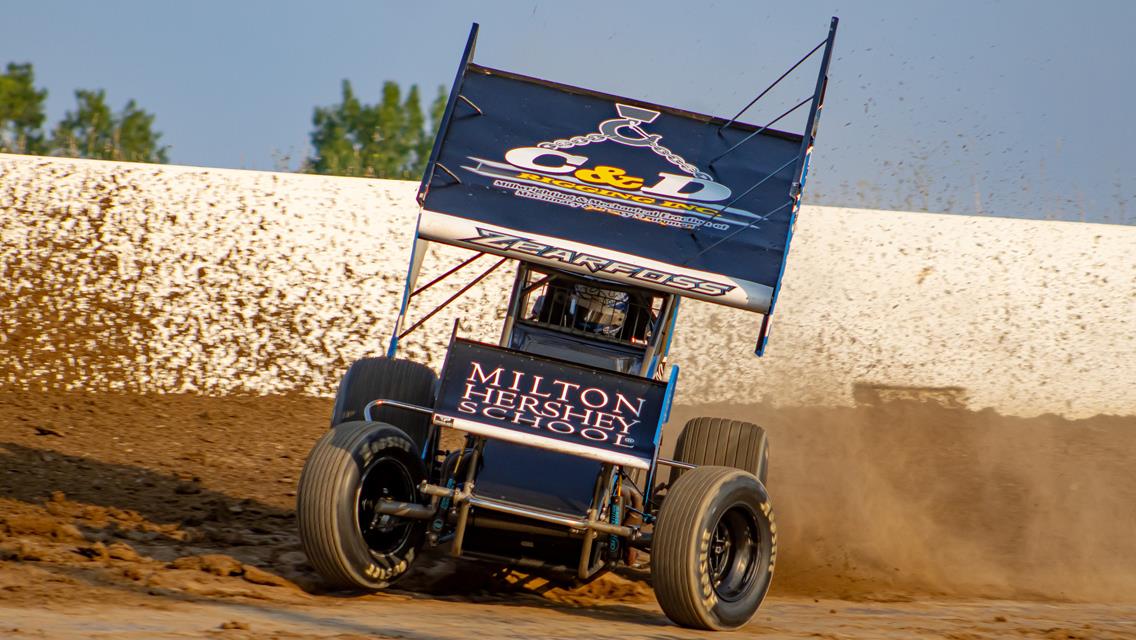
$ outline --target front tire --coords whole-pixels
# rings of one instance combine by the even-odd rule
[[[376,514],[373,508],[377,501],[384,499],[406,502],[420,502],[417,486],[425,478],[425,470],[413,441],[399,427],[377,422],[348,422],[336,426],[315,444],[303,469],[297,492],[297,516],[302,547],[316,571],[332,588],[375,590],[385,588],[404,575],[413,563],[422,544],[426,522]]]
[[[753,474],[734,468],[709,466],[688,470],[669,490],[656,522],[651,554],[651,576],[657,599],[666,616],[683,627],[711,630],[735,629],[747,623],[757,611],[769,588],[776,556],[776,529],[770,504],[764,487]]]

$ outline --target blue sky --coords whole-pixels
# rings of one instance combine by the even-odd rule
[[[438,84],[449,86],[471,22],[482,23],[476,60],[485,65],[727,117],[825,36],[830,15],[842,17],[826,107],[805,202],[1024,217],[1136,224],[1136,176],[1130,154],[1136,140],[1131,114],[1136,95],[1130,31],[1136,20],[1136,2],[1089,0],[1075,3],[881,0],[793,2],[523,2],[201,1],[190,2],[1,0],[5,34],[0,40],[0,62],[33,62],[39,83],[49,90],[49,120],[55,120],[73,105],[75,88],[104,88],[116,109],[132,98],[155,115],[174,163],[254,169],[295,168],[307,153],[313,107],[337,102],[342,79],[349,78],[364,101],[375,101],[384,80],[419,84],[431,98]],[[760,124],[810,92],[812,69],[765,99],[743,119]]]

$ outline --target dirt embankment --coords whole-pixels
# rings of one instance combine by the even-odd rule
[[[1024,420],[906,401],[851,409],[764,410],[755,406],[678,408],[672,426],[695,413],[742,417],[766,423],[775,449],[770,483],[782,538],[774,593],[861,599],[905,600],[921,594],[1136,602],[1136,478],[1127,459],[1136,448],[1136,418],[1102,418],[1074,422],[1047,416]],[[307,450],[325,427],[331,401],[306,397],[207,397],[7,392],[0,396],[0,599],[18,602],[82,597],[85,587],[112,587],[134,593],[205,597],[234,596],[302,602],[320,586],[298,546],[293,519],[294,488]],[[434,566],[410,586],[443,596],[490,597],[517,590],[541,592],[543,598],[568,604],[651,600],[648,586],[618,575],[576,591],[490,572]]]

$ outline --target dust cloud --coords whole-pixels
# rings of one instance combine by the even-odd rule
[[[670,441],[687,418],[701,414],[749,420],[765,426],[770,434],[772,459],[769,483],[780,534],[775,591],[867,599],[900,599],[911,593],[1008,598],[1119,601],[1136,601],[1136,479],[1131,458],[1136,449],[1136,417],[1101,416],[1072,421],[1051,415],[1021,418],[909,400],[839,408],[772,408],[759,405],[712,405],[676,407]]]

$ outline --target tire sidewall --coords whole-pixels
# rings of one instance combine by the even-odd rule
[[[691,532],[690,547],[691,555],[690,571],[694,572],[694,580],[690,583],[697,591],[694,595],[710,618],[707,622],[715,629],[733,629],[748,623],[769,590],[776,556],[775,528],[771,518],[771,506],[764,488],[756,478],[747,473],[740,472],[726,479],[707,499],[708,503],[697,526]],[[739,506],[751,510],[760,536],[757,575],[741,598],[731,601],[721,600],[714,591],[711,581],[709,557],[712,535],[719,520],[728,510]]]
[[[369,548],[362,534],[358,517],[358,505],[364,472],[378,459],[387,455],[397,458],[407,469],[415,486],[424,478],[425,474],[421,460],[417,456],[408,437],[392,431],[398,428],[384,425],[370,434],[350,452],[354,464],[347,466],[347,472],[341,477],[337,490],[335,516],[342,553],[347,565],[359,584],[367,584],[375,588],[384,588],[406,573],[417,556],[425,530],[424,523],[413,521],[409,537],[392,553],[378,553]]]

